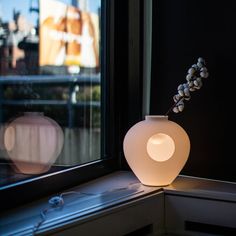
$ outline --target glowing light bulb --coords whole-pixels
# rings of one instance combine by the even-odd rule
[[[171,158],[174,153],[175,149],[175,144],[172,138],[168,135],[161,133],[157,133],[149,138],[147,144],[147,150],[148,154],[153,160],[157,161],[162,162],[166,161]]]

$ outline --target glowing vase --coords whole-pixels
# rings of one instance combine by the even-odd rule
[[[24,115],[17,118],[10,122],[6,128],[4,135],[4,144],[7,151],[9,157],[15,165],[17,171],[21,173],[28,174],[38,174],[43,173],[49,170],[51,166],[55,161],[60,153],[62,149],[64,141],[64,137],[63,132],[61,128],[55,121],[50,118],[43,115],[43,113],[33,112],[25,112]]]
[[[190,150],[190,141],[188,136],[184,129],[181,126],[174,122],[169,120],[167,116],[146,116],[144,120],[131,127],[125,136],[123,146],[125,157],[131,169],[140,181],[142,184],[152,186],[165,186],[171,184],[178,175],[184,166],[188,158]]]

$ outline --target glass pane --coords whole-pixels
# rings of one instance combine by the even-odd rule
[[[100,68],[101,30],[101,0],[5,0],[0,0],[0,7],[0,129],[0,186],[6,185],[42,174],[55,171],[101,159],[101,72]]]

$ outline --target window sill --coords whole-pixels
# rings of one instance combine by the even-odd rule
[[[236,203],[236,183],[223,181],[214,180],[195,177],[187,176],[181,176],[181,175],[177,177],[177,178],[172,184],[164,188],[165,195],[166,194],[178,195],[182,196],[200,198],[215,200],[234,202]]]
[[[157,187],[151,187],[143,186],[131,172],[120,171],[114,173],[87,183],[66,191],[67,192],[75,191],[82,194],[70,194],[63,197],[64,201],[64,206],[54,209],[47,214],[46,215],[46,220],[37,231],[42,233],[72,222],[81,218],[89,218],[91,215],[101,211],[136,199],[152,193],[161,192],[163,188]],[[34,225],[41,221],[40,214],[42,210],[49,208],[48,200],[55,195],[53,195],[9,211],[0,215],[0,227],[2,232],[7,235],[28,235],[32,234]]]
[[[150,197],[164,195],[189,197],[236,203],[236,184],[185,176],[179,176],[171,185],[164,188],[156,187],[149,187],[142,185],[134,175],[130,172],[123,171],[119,171],[106,176],[76,187],[64,192],[75,191],[81,194],[69,194],[64,196],[64,206],[52,209],[46,214],[46,219],[36,232],[42,234],[48,234],[63,229],[69,225],[77,225],[91,220],[121,209],[121,207],[129,206],[136,202],[144,201]],[[34,202],[6,212],[0,215],[0,223],[1,235],[32,235],[34,226],[41,221],[40,213],[44,209],[49,209],[48,200],[50,197],[44,198]]]

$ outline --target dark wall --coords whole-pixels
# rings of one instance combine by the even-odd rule
[[[164,114],[172,104],[172,97],[176,93],[178,85],[186,82],[185,78],[188,68],[197,61],[198,56],[205,58],[210,75],[208,78],[203,81],[203,87],[198,91],[191,93],[192,97],[190,101],[185,102],[185,108],[183,112],[178,114],[171,113],[168,118],[180,124],[187,132],[190,138],[191,144],[191,151],[188,161],[181,174],[184,174],[212,178],[231,181],[236,181],[235,159],[235,129],[234,120],[235,100],[236,90],[233,85],[236,79],[236,1],[230,0],[219,1],[201,0],[153,0],[153,39],[151,103],[151,114]]]

